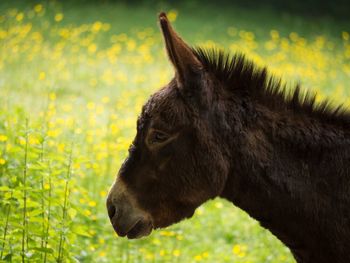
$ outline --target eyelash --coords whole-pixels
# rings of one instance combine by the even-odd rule
[[[168,139],[168,135],[165,133],[158,131],[153,131],[151,134],[150,139],[150,143],[154,144],[155,143],[160,143],[166,141]]]

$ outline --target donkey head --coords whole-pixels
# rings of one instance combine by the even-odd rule
[[[107,200],[108,213],[112,224],[118,235],[130,238],[137,238],[150,234],[153,228],[165,227],[181,220],[192,216],[196,208],[209,199],[219,195],[224,187],[228,171],[228,165],[217,137],[216,113],[220,107],[216,104],[218,92],[214,91],[220,86],[210,74],[206,72],[201,62],[191,49],[176,33],[171,26],[165,14],[161,12],[159,20],[169,58],[175,69],[175,77],[170,83],[151,96],[147,103],[143,107],[142,112],[137,122],[137,134],[129,149],[129,155],[122,165],[117,178],[110,190]]]

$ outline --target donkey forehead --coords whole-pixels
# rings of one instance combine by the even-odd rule
[[[184,123],[187,119],[187,113],[188,109],[178,89],[171,84],[154,93],[146,103],[143,108],[141,115],[139,119],[139,125],[144,127],[147,122],[148,126],[157,123],[162,123],[167,125],[176,126]]]

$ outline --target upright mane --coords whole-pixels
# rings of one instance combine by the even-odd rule
[[[207,71],[212,73],[218,80],[222,82],[228,87],[239,93],[244,94],[256,99],[271,109],[282,111],[290,110],[304,114],[323,122],[339,126],[350,130],[350,111],[342,105],[334,107],[329,99],[325,100],[320,103],[316,103],[316,93],[311,91],[301,91],[300,86],[296,85],[294,89],[288,90],[285,84],[282,84],[281,79],[275,77],[269,74],[266,67],[261,68],[246,58],[243,54],[239,53],[232,55],[221,50],[213,48],[211,49],[204,49],[200,47],[192,48],[193,53],[201,62]]]

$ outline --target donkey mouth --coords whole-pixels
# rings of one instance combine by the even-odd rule
[[[152,222],[147,220],[141,219],[139,219],[127,229],[126,230],[118,226],[116,223],[112,223],[114,229],[117,234],[121,237],[125,237],[125,236],[129,239],[137,239],[142,237],[147,236],[152,232],[153,226]]]
[[[147,236],[152,232],[152,227],[153,229],[152,223],[149,221],[147,222],[143,220],[139,220],[127,233],[126,235],[128,239],[137,239],[142,237]]]

